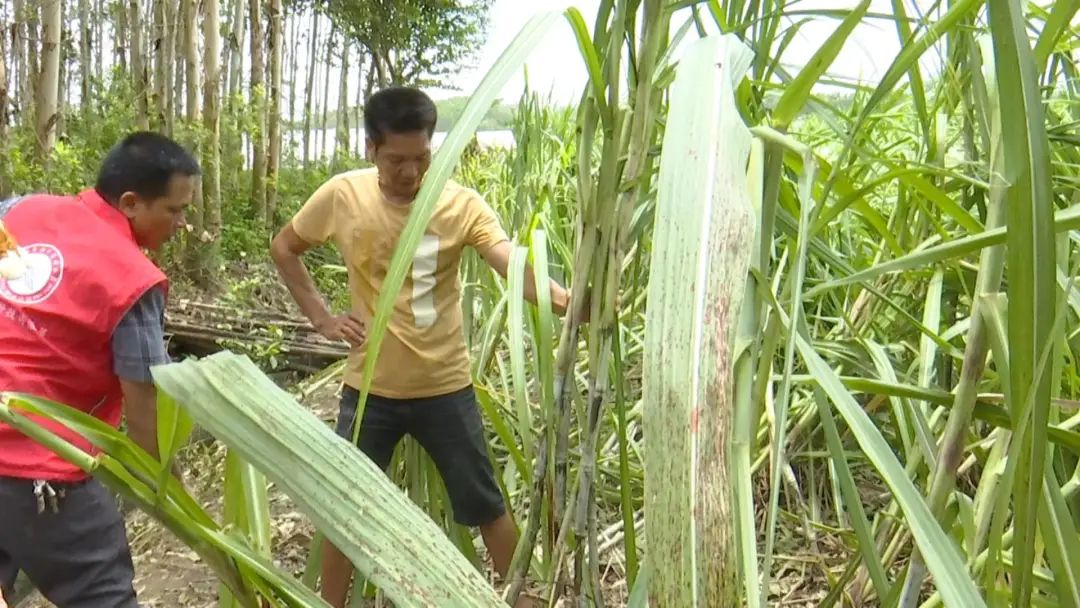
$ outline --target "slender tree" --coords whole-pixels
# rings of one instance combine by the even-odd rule
[[[309,30],[310,42],[309,51],[307,57],[308,66],[307,83],[305,95],[303,138],[303,151],[302,156],[305,168],[309,165],[311,150],[311,139],[313,104],[313,96],[316,83],[316,68],[319,62],[315,61],[319,36],[319,26],[321,21],[318,11],[312,9],[312,24]]]
[[[81,72],[80,85],[80,104],[87,105],[91,99],[91,84],[93,76],[93,66],[91,56],[91,45],[94,25],[91,20],[89,0],[79,0],[78,5],[80,31],[79,52]]]
[[[349,148],[350,114],[348,106],[349,100],[348,91],[350,48],[348,38],[342,37],[342,61],[339,82],[339,90],[335,126],[335,144],[333,156],[333,166],[338,166],[339,157],[347,152]]]
[[[48,158],[55,143],[57,122],[59,118],[58,98],[59,90],[60,46],[62,25],[60,0],[44,0],[41,57],[43,70],[41,76],[37,104],[37,141],[39,158],[43,161]]]
[[[24,35],[26,66],[26,87],[23,92],[24,96],[23,108],[34,108],[34,114],[27,118],[33,120],[33,124],[37,124],[36,116],[37,106],[41,84],[41,54],[42,42],[40,28],[40,11],[43,0],[26,0],[23,10],[25,31]]]
[[[152,123],[155,127],[160,128],[164,126],[165,91],[164,64],[165,55],[164,51],[166,36],[165,9],[163,0],[149,0],[152,4],[152,30],[148,47],[147,59],[148,69],[152,61],[153,68],[151,82],[149,89],[149,101]]]
[[[127,44],[129,40],[128,25],[128,6],[122,1],[115,6],[117,27],[113,37],[115,44],[115,57],[121,70],[126,73],[128,70],[128,51]]]
[[[221,77],[220,54],[220,0],[202,0],[204,12],[203,27],[204,50],[203,123],[205,134],[202,156],[204,168],[202,177],[204,216],[204,233],[200,233],[200,239],[208,236],[211,242],[209,247],[204,246],[205,253],[198,275],[205,281],[210,276],[216,257],[216,248],[221,232],[220,151],[220,105]]]
[[[200,82],[198,75],[199,68],[197,19],[198,15],[198,0],[184,0],[184,46],[186,93],[186,101],[185,105],[187,122],[190,127],[198,124],[200,114],[198,101]],[[201,237],[205,229],[205,216],[203,203],[202,188],[197,188],[194,195],[193,208],[193,225],[197,236]],[[191,147],[196,150],[199,146],[197,140],[191,142]]]
[[[267,171],[267,185],[265,219],[269,225],[274,225],[277,202],[277,181],[281,157],[281,101],[283,34],[283,13],[282,0],[270,0],[270,35],[269,39],[271,76],[269,97],[270,105],[268,112],[269,132],[269,147]]]
[[[173,59],[174,75],[173,90],[174,100],[173,105],[174,109],[173,118],[180,117],[186,109],[186,67],[178,67],[178,63],[182,61],[185,56],[185,48],[187,36],[187,20],[188,2],[184,0],[176,5],[176,17],[174,21],[177,31],[173,41]]]
[[[292,125],[296,118],[296,106],[298,83],[297,73],[298,67],[298,57],[300,53],[300,27],[301,19],[299,13],[294,10],[293,15],[286,12],[285,17],[290,29],[286,39],[285,48],[289,55],[289,76],[288,80],[289,94],[287,121],[289,125],[290,133],[295,134],[295,130]],[[290,137],[290,145],[294,145],[294,137]]]
[[[139,128],[145,130],[149,128],[149,116],[147,96],[147,72],[142,40],[143,29],[140,0],[129,0],[128,9],[128,18],[131,36],[129,50],[131,61],[132,80],[135,97],[136,120]]]
[[[227,99],[225,105],[231,109],[234,98],[241,87],[242,75],[241,69],[242,61],[242,52],[245,30],[244,26],[245,12],[245,0],[233,0],[231,8],[230,25],[228,64],[228,72],[226,80]]]
[[[198,0],[185,0],[184,27],[184,46],[186,97],[185,108],[188,121],[193,125],[198,122],[199,114],[199,107],[198,103],[200,83],[198,75],[199,67],[197,18],[198,14]]]
[[[70,48],[71,37],[68,25],[68,16],[67,5],[61,0],[60,5],[60,17],[59,56],[58,85],[58,104],[56,132],[56,136],[60,137],[63,132],[63,119],[70,106],[68,95],[70,91],[69,81],[70,75],[69,62],[71,57]]]
[[[327,146],[328,128],[328,115],[331,74],[336,29],[331,21],[331,26],[328,38],[326,44],[325,77],[323,90],[322,113],[320,137],[321,143],[319,144],[318,155],[321,157]]]
[[[354,108],[355,115],[354,124],[357,130],[357,135],[355,139],[355,155],[360,156],[364,155],[365,140],[360,131],[363,127],[362,116],[362,110],[364,99],[364,87],[362,86],[365,63],[365,56],[361,49],[358,53],[356,73],[357,74],[356,91],[356,96]]]
[[[104,0],[95,0],[94,11],[90,21],[93,23],[94,31],[93,40],[96,40],[98,45],[98,53],[91,52],[94,58],[94,76],[99,79],[102,79],[104,72],[104,60],[106,47],[105,46],[106,42],[104,34],[105,19]]]
[[[264,34],[261,8],[262,0],[249,0],[249,18],[251,25],[251,103],[256,116],[256,126],[251,134],[252,154],[252,183],[251,203],[258,219],[265,222],[268,220],[266,203],[267,199],[265,178],[267,169],[266,150],[265,73],[264,46]]]
[[[159,53],[161,57],[162,80],[161,85],[163,127],[170,136],[174,133],[176,110],[174,87],[174,82],[176,78],[176,41],[178,37],[177,33],[179,29],[179,6],[176,2],[169,0],[159,0],[163,7],[165,28]]]

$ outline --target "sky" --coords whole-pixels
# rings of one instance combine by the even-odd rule
[[[463,72],[457,85],[461,91],[431,91],[433,97],[442,98],[471,93],[480,82],[484,75],[531,17],[542,11],[560,11],[570,4],[578,8],[591,28],[600,0],[495,0],[491,9],[487,42],[478,53],[475,68]],[[560,19],[541,45],[534,49],[527,64],[530,88],[543,94],[550,93],[552,101],[559,103],[577,102],[587,75],[573,34],[565,20]],[[876,82],[885,72],[900,48],[894,22],[881,19],[866,19],[853,33],[830,70],[830,75]],[[840,18],[804,16],[808,20],[785,54],[785,58],[809,59],[840,23]],[[851,0],[803,0],[789,3],[788,10],[805,11],[820,9],[851,9],[859,3]],[[518,74],[507,84],[501,95],[504,101],[515,102],[524,90],[524,77]],[[891,0],[872,0],[869,13],[892,14]],[[915,17],[915,10],[932,4],[926,0],[905,0],[910,16]],[[690,12],[683,10],[672,19],[673,28],[677,29],[689,16]],[[802,66],[796,60],[787,66],[794,71]],[[922,63],[929,66],[936,62],[932,56]]]

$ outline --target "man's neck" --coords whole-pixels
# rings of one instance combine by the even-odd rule
[[[391,204],[398,206],[409,206],[415,199],[415,194],[410,196],[406,196],[389,192],[380,185],[380,190],[385,200]]]

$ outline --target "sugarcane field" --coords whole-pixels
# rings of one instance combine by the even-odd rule
[[[0,0],[0,608],[472,608],[1075,607],[1080,600],[1080,0]]]

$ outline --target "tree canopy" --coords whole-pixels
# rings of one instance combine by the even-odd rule
[[[374,83],[381,87],[392,85],[436,86],[453,89],[457,88],[450,77],[471,61],[486,37],[489,11],[492,0],[322,0],[319,4],[345,34],[359,43],[369,52]]]

